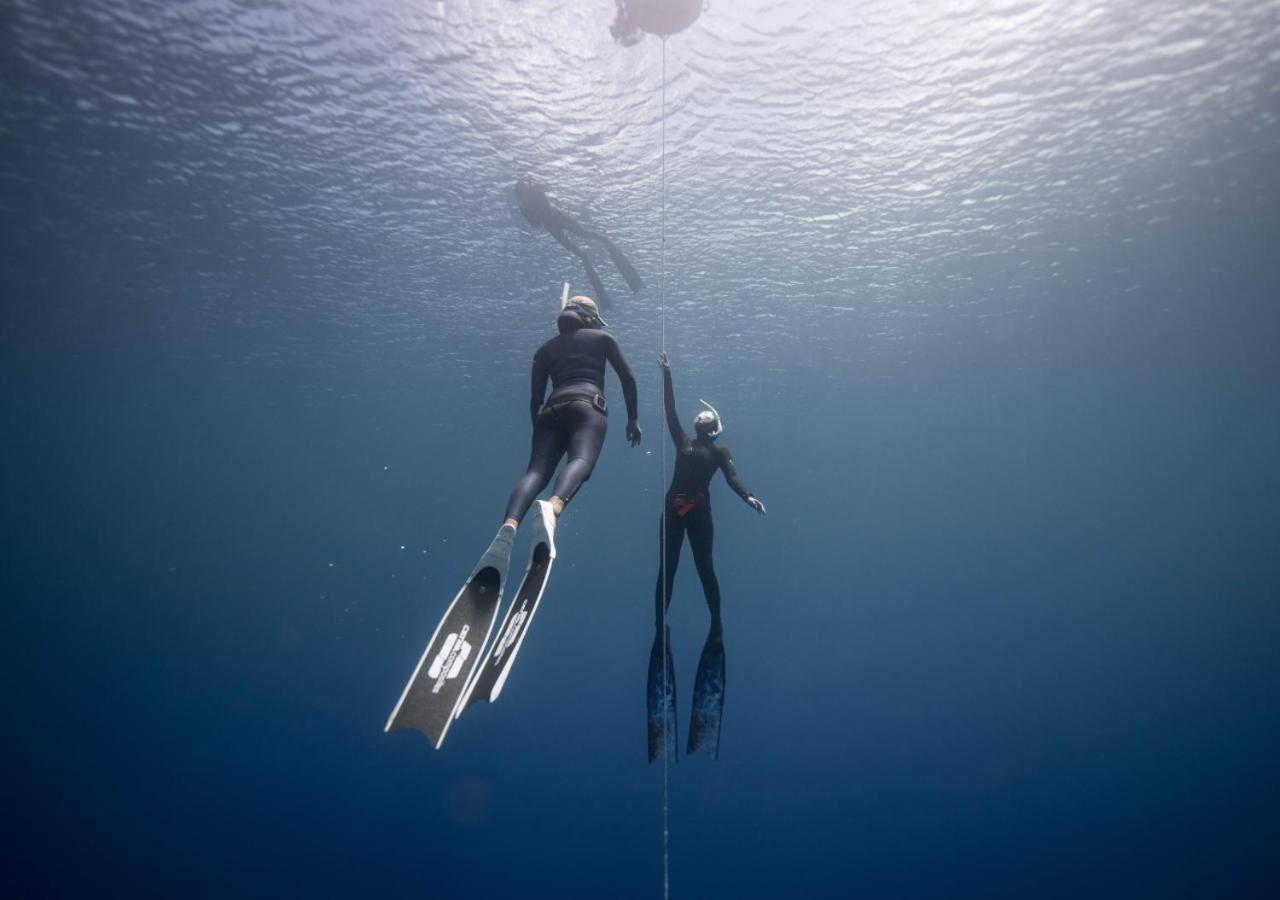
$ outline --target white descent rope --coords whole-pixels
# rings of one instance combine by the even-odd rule
[[[660,498],[662,505],[660,544],[662,591],[661,621],[663,648],[662,670],[663,678],[663,898],[670,900],[669,760],[671,741],[668,726],[674,719],[675,711],[669,708],[670,686],[667,682],[669,652],[667,622],[667,606],[669,601],[667,583],[667,504],[665,499],[666,439],[668,428],[665,405],[665,376],[664,372],[664,398],[662,402],[662,432],[658,439],[661,445]],[[666,352],[665,290],[665,135],[666,43],[665,36],[662,40],[661,93],[661,188],[660,201],[661,217],[660,240],[660,302],[661,348],[664,359]]]

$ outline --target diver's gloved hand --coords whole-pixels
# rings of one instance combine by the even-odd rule
[[[660,356],[658,360],[660,367],[665,370],[670,370],[670,362],[667,355],[664,351]]]
[[[630,446],[635,447],[641,442],[642,433],[637,421],[633,419],[627,422],[626,429],[626,436]]]
[[[754,496],[748,496],[747,501],[746,502],[757,512],[762,515],[766,513],[765,504]]]

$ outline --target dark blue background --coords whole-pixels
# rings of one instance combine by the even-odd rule
[[[149,150],[70,119],[43,118],[14,99],[9,109],[1,268],[4,678],[12,703],[4,781],[6,879],[16,896],[201,896],[652,897],[661,891],[661,770],[644,765],[643,679],[650,640],[658,506],[657,333],[622,314],[618,332],[643,380],[643,449],[626,449],[617,409],[602,466],[562,522],[553,584],[500,703],[471,711],[437,753],[415,734],[383,735],[382,725],[437,618],[489,538],[527,450],[523,363],[552,325],[545,307],[478,319],[467,333],[436,331],[434,297],[398,326],[422,340],[391,341],[373,312],[343,320],[315,304],[300,257],[282,260],[213,219],[166,218],[164,238],[138,242],[101,211],[144,192]],[[1152,227],[1110,213],[1102,225],[1047,237],[1083,247],[1057,287],[1002,332],[943,311],[906,351],[840,354],[822,339],[768,347],[764,365],[726,353],[716,336],[674,329],[669,341],[683,408],[702,395],[721,408],[744,481],[770,505],[762,520],[718,485],[714,501],[730,675],[720,762],[682,759],[671,771],[671,872],[676,897],[1269,897],[1279,887],[1280,731],[1280,400],[1277,136],[1272,126],[1227,178],[1179,169],[1171,218]],[[672,611],[683,730],[706,614],[687,558]],[[330,279],[396,279],[396,259],[372,246],[326,263]],[[191,271],[219,259],[225,244],[243,255],[219,283],[220,315],[211,321]],[[1014,265],[974,261],[973,283],[1010,289]],[[57,97],[58,81],[18,65],[26,96]],[[93,178],[89,145],[119,155],[113,178]],[[1123,235],[1127,278],[1107,282]],[[66,192],[68,153],[82,173]],[[473,364],[428,366],[455,352]]]

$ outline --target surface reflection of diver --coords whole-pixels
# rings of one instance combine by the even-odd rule
[[[663,371],[666,415],[676,455],[672,481],[665,499],[665,513],[660,522],[660,569],[655,593],[656,631],[648,672],[649,762],[675,743],[675,691],[670,649],[669,626],[663,626],[682,546],[686,533],[710,614],[710,629],[701,654],[695,682],[687,750],[689,754],[705,749],[717,758],[725,681],[725,662],[721,618],[720,593],[712,558],[714,528],[708,491],[714,475],[720,470],[733,491],[757,512],[765,514],[765,505],[744,487],[735,470],[730,450],[715,443],[723,429],[719,414],[708,404],[694,419],[695,436],[691,441],[683,432],[677,415],[670,365],[664,353],[660,360]]]
[[[614,38],[627,47],[640,41],[642,31],[664,38],[683,30],[696,21],[704,8],[704,0],[616,0],[617,16],[610,30]]]
[[[553,206],[542,187],[526,176],[516,182],[515,191],[521,213],[533,227],[546,229],[557,241],[581,261],[601,307],[606,309],[609,305],[608,295],[587,253],[569,238],[569,233],[601,243],[632,291],[638,291],[644,287],[643,280],[616,245],[603,234],[585,227],[568,214]]]

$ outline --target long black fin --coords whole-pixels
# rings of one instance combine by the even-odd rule
[[[657,631],[649,659],[647,688],[648,736],[648,762],[652,763],[666,753],[674,763],[678,758],[678,726],[676,716],[676,688],[673,662],[670,651],[669,626]]]
[[[726,670],[722,631],[714,624],[709,632],[700,656],[695,683],[692,704],[688,743],[686,754],[691,755],[706,750],[714,760],[718,758],[725,689]]]
[[[587,253],[579,247],[565,234],[563,229],[555,229],[550,232],[560,243],[580,260],[596,295],[595,299],[601,310],[608,309],[610,305],[610,300],[603,284]]]
[[[634,267],[614,242],[602,233],[585,227],[572,220],[564,222],[563,228],[574,232],[582,237],[599,241],[605,248],[615,266],[623,277],[631,291],[636,292],[644,288],[645,283]]]
[[[609,254],[612,261],[627,283],[632,292],[636,292],[644,288],[645,284],[642,278],[618,247],[609,239],[601,234],[599,238]]]

